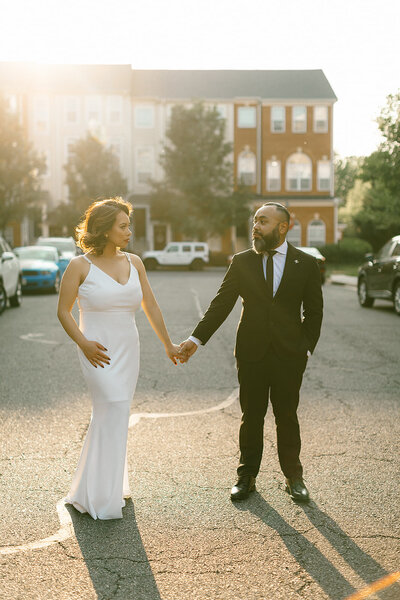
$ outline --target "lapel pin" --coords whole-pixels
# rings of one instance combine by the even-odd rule
[[[298,258],[297,260],[296,258],[294,261],[295,264],[298,264],[299,262]]]

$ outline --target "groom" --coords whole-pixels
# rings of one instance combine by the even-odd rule
[[[301,443],[297,411],[301,383],[308,357],[313,351],[319,339],[323,309],[320,272],[317,262],[313,257],[298,250],[286,241],[290,218],[287,209],[279,203],[269,201],[255,212],[253,227],[253,248],[235,255],[217,294],[191,336],[181,344],[182,362],[186,362],[194,353],[200,344],[204,345],[228,316],[240,295],[242,302],[242,312],[237,332],[235,352],[240,390],[239,400],[242,413],[239,436],[240,455],[237,484],[231,489],[231,500],[244,500],[254,488],[262,457],[264,420],[270,399],[276,422],[278,456],[281,468],[286,480],[286,490],[294,501],[309,501],[309,493],[303,481],[303,471],[299,456]]]

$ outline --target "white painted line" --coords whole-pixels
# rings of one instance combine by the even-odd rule
[[[27,333],[29,334],[19,336],[21,340],[30,341],[41,343],[55,345],[59,344],[59,342],[43,339],[38,339],[41,338],[44,334],[42,333]]]
[[[6,546],[0,548],[0,555],[8,555],[26,551],[40,549],[65,540],[71,537],[74,533],[72,521],[65,505],[64,499],[61,499],[56,506],[61,528],[53,535],[40,540],[16,546]]]
[[[59,530],[53,535],[43,539],[25,544],[13,546],[6,546],[0,547],[0,555],[7,555],[34,550],[41,549],[68,539],[74,535],[74,530],[70,515],[66,508],[64,499],[61,499],[56,506],[60,524]],[[135,413],[130,416],[129,423],[129,428],[134,427],[141,419],[148,418],[152,419],[198,415],[222,410],[233,404],[238,397],[238,387],[230,394],[226,400],[217,405],[208,408],[190,412],[168,413]]]
[[[235,402],[238,397],[238,387],[230,394],[226,400],[215,406],[208,408],[204,409],[200,409],[196,411],[191,411],[175,413],[135,413],[130,416],[129,423],[130,428],[136,425],[142,419],[153,419],[175,417],[191,416],[195,415],[204,414],[217,411],[222,410],[228,407]]]
[[[201,319],[203,318],[204,314],[202,310],[200,302],[198,293],[195,289],[191,289],[191,293],[193,294],[198,317]]]

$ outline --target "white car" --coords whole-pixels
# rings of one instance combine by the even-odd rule
[[[185,266],[192,270],[202,270],[209,262],[209,249],[208,244],[201,242],[171,242],[161,251],[150,251],[143,253],[142,257],[145,266],[147,270],[153,270],[161,266]]]
[[[11,249],[7,242],[0,235],[0,314],[4,311],[7,305],[7,301],[9,301],[11,307],[20,307],[22,300],[22,278],[21,267],[18,259]]]

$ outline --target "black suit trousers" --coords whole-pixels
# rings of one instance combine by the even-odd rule
[[[239,436],[240,456],[238,475],[250,474],[257,477],[260,466],[263,451],[264,421],[270,399],[276,423],[278,456],[282,471],[286,477],[291,478],[302,477],[302,467],[299,456],[301,447],[300,430],[297,415],[300,389],[303,375],[307,362],[307,357],[285,360],[278,358],[274,352],[270,351],[258,362],[237,361],[238,373],[240,388],[240,403],[242,414]]]

